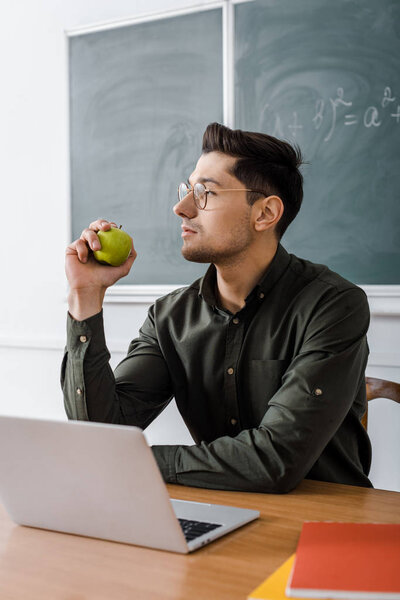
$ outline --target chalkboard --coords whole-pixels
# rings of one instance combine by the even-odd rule
[[[257,0],[234,5],[235,17],[234,45],[235,67],[234,91],[235,127],[268,133],[299,144],[308,163],[303,167],[305,196],[301,211],[281,241],[290,252],[324,264],[358,284],[400,284],[400,179],[399,156],[400,106],[400,2],[391,0]],[[181,256],[180,220],[172,213],[178,183],[190,174],[201,151],[201,136],[208,122],[223,121],[222,9],[218,8],[69,37],[71,181],[71,236],[74,240],[88,223],[98,217],[113,219],[133,235],[138,256],[133,270],[120,284],[188,284],[205,272],[205,266],[187,262]]]
[[[201,152],[201,140],[204,129],[209,122],[223,120],[222,73],[222,9],[213,9],[189,14],[144,22],[82,35],[70,36],[69,41],[71,187],[71,235],[74,240],[87,225],[98,217],[112,219],[133,235],[138,257],[129,276],[120,282],[124,284],[188,284],[205,272],[205,265],[186,262],[181,255],[180,219],[173,214],[172,209],[177,200],[177,185],[190,175]]]
[[[316,262],[324,263],[344,276],[359,284],[400,284],[400,166],[399,156],[400,124],[400,2],[387,0],[264,0],[235,5],[235,53],[236,69],[235,92],[235,127],[264,132],[298,143],[309,164],[304,167],[305,193],[302,209],[281,241],[288,250]]]

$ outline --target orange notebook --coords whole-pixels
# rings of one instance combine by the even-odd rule
[[[400,524],[348,523],[322,522],[304,522],[299,540],[293,569],[287,585],[286,593],[289,597],[308,598],[354,599],[365,600],[400,600]]]

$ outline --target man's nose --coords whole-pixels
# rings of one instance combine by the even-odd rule
[[[193,191],[191,190],[183,199],[179,201],[174,205],[173,210],[176,215],[180,217],[184,216],[189,218],[193,218],[197,213],[197,208],[194,201]]]

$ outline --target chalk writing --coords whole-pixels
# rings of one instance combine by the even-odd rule
[[[278,138],[280,138],[284,137],[283,129],[280,116],[277,113],[275,120],[275,124],[274,129],[272,135]]]
[[[397,108],[397,113],[391,114],[391,117],[396,119],[397,124],[399,123],[400,115],[400,105],[398,105]]]
[[[345,116],[345,120],[344,124],[347,126],[349,125],[353,125],[358,123],[358,119],[356,115],[354,114],[346,114]]]
[[[329,98],[332,110],[332,117],[330,130],[324,140],[325,142],[329,141],[333,134],[336,125],[337,111],[337,107],[341,105],[348,107],[352,106],[352,101],[345,101],[343,98],[344,92],[343,88],[337,88],[337,96],[335,99]]]
[[[365,112],[364,115],[364,125],[366,128],[370,128],[371,126],[378,127],[380,126],[382,122],[378,120],[379,113],[377,108],[374,106],[369,106]]]
[[[323,120],[323,115],[324,107],[325,103],[323,99],[318,99],[316,103],[316,114],[313,118],[312,120],[316,129],[318,130],[322,124]]]
[[[391,96],[391,88],[389,87],[385,87],[384,94],[381,103],[382,108],[385,108],[390,102],[394,102],[396,98]]]
[[[327,132],[324,138],[324,142],[328,142],[333,138],[338,127],[342,125],[349,127],[362,126],[367,129],[380,128],[386,118],[391,118],[395,120],[396,124],[400,124],[400,104],[397,105],[397,110],[390,112],[388,108],[393,110],[396,97],[392,92],[391,87],[386,86],[375,104],[368,105],[360,108],[360,102],[355,106],[353,100],[345,92],[344,87],[337,87],[336,95],[325,99],[321,97],[316,100],[310,124],[297,110],[291,111],[290,123],[285,124],[280,113],[274,111],[269,104],[265,104],[262,113],[262,119],[268,110],[272,111],[274,122],[272,134],[279,138],[285,137],[284,130],[286,125],[292,137],[296,138],[299,132],[311,124],[316,132],[324,125]]]
[[[296,137],[297,130],[301,129],[304,127],[302,125],[298,124],[298,119],[297,112],[293,112],[293,124],[289,124],[288,127],[291,131],[293,135],[293,137]]]

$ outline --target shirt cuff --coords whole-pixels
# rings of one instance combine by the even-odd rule
[[[177,451],[179,447],[178,445],[157,445],[151,447],[152,451],[162,475],[165,482],[177,484],[177,478],[175,464],[175,459]]]
[[[68,312],[67,321],[67,351],[73,356],[83,357],[85,355],[90,355],[92,352],[97,353],[106,347],[106,343],[104,331],[103,310],[98,313],[82,321],[76,321]]]

